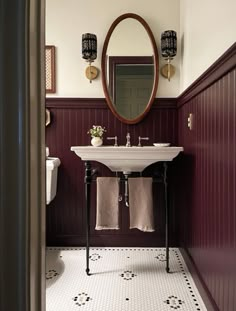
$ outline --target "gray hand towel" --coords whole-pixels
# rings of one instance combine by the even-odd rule
[[[119,193],[119,178],[115,177],[97,177],[97,208],[96,221],[96,225],[95,229],[98,230],[115,229],[119,229],[119,205],[118,201]]]
[[[128,178],[129,188],[129,198],[130,220],[130,229],[135,228],[145,232],[150,232],[154,231],[153,207],[152,188],[152,178],[146,177],[140,177],[136,178]]]

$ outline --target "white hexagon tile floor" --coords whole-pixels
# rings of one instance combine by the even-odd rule
[[[176,248],[170,248],[170,269],[171,273],[167,274],[165,270],[165,249],[159,248],[90,248],[90,270],[92,275],[87,276],[85,270],[86,255],[84,248],[54,248],[47,248],[46,263],[46,311],[161,311],[207,311],[179,250]]]

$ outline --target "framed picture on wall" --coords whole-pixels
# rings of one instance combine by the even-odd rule
[[[46,89],[46,93],[55,93],[56,91],[55,74],[55,46],[49,45],[48,44],[45,48],[45,75],[46,75],[45,79]]]

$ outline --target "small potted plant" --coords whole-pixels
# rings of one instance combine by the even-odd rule
[[[102,145],[103,143],[103,135],[105,131],[106,133],[106,131],[105,127],[103,127],[99,125],[93,125],[93,126],[90,130],[89,128],[88,134],[90,134],[92,139],[91,140],[91,144],[96,147],[98,147]]]

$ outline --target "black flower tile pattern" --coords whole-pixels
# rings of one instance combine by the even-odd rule
[[[155,256],[155,258],[162,262],[165,262],[166,260],[166,255],[162,253],[157,256]]]
[[[121,274],[119,275],[125,280],[131,280],[136,276],[138,276],[131,271],[127,270],[125,271]]]
[[[46,276],[46,280],[49,280],[54,278],[60,274],[58,273],[57,272],[57,271],[53,269],[51,269],[47,271]]]
[[[102,258],[103,257],[96,253],[93,254],[92,253],[89,257],[90,260],[95,261],[96,261]]]
[[[182,305],[185,302],[183,301],[176,296],[172,295],[171,296],[170,295],[166,301],[163,301],[168,305],[169,305],[170,308],[176,310],[181,309]]]
[[[73,298],[73,300],[75,303],[75,305],[82,306],[84,305],[91,300],[92,300],[92,298],[88,296],[88,294],[84,292],[83,292],[81,293],[80,293],[76,296]]]

